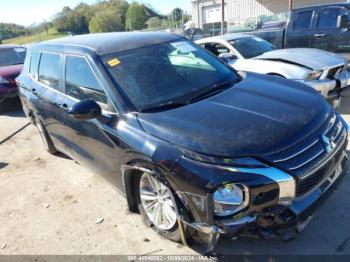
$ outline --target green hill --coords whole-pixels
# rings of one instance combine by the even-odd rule
[[[56,29],[55,28],[51,28],[50,30],[49,28],[48,34],[45,32],[43,32],[31,35],[26,36],[22,36],[4,40],[1,42],[4,44],[27,44],[37,42],[45,41],[47,40],[59,38],[67,36],[67,34],[58,33]]]

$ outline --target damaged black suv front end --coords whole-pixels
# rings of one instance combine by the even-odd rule
[[[182,156],[172,171],[177,174],[177,179],[187,180],[192,177],[196,182],[187,184],[188,188],[181,192],[176,192],[186,208],[180,210],[180,214],[183,224],[208,235],[208,251],[212,250],[215,246],[219,236],[234,237],[242,235],[254,237],[268,238],[272,237],[288,240],[304,229],[313,216],[315,209],[326,198],[332,186],[341,180],[342,176],[346,173],[348,157],[346,151],[349,127],[338,113],[330,111],[325,122],[316,131],[289,147],[274,153],[257,158],[223,159],[208,157],[182,149]],[[183,212],[181,215],[181,210],[191,210],[192,218]]]

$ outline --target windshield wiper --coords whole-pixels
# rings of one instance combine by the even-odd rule
[[[189,102],[191,103],[199,101],[215,95],[231,87],[236,83],[240,81],[242,79],[234,79],[236,80],[231,80],[226,82],[212,85],[208,90],[190,99]]]
[[[241,80],[242,79],[234,79],[236,80],[231,80],[226,82],[212,85],[208,90],[188,100],[183,100],[183,102],[175,101],[171,101],[143,109],[139,110],[142,112],[155,112],[165,110],[172,109],[184,106],[197,101],[202,100],[226,89],[233,86],[233,85]]]
[[[177,102],[171,101],[169,102],[157,105],[152,107],[146,108],[141,110],[141,112],[155,112],[169,109],[173,109],[179,107],[184,106],[188,104],[188,102]]]

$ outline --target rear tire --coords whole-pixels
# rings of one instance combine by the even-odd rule
[[[181,233],[177,221],[176,204],[170,188],[163,183],[157,178],[148,173],[137,173],[134,178],[134,189],[137,205],[140,212],[144,219],[145,223],[161,235],[170,240],[177,242],[181,242]]]
[[[57,153],[57,150],[54,145],[50,137],[40,120],[35,116],[34,120],[35,126],[36,126],[38,130],[43,143],[46,150],[48,152],[51,154],[53,154]]]

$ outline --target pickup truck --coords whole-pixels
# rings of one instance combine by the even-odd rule
[[[258,36],[270,42],[276,46],[276,48],[292,48],[303,47],[316,48],[340,54],[347,58],[350,62],[350,25],[349,21],[350,15],[350,3],[338,3],[336,4],[330,4],[306,7],[292,10],[289,18],[287,21],[279,23],[267,23],[266,25],[262,25],[260,30],[252,31],[247,29],[246,33]]]

